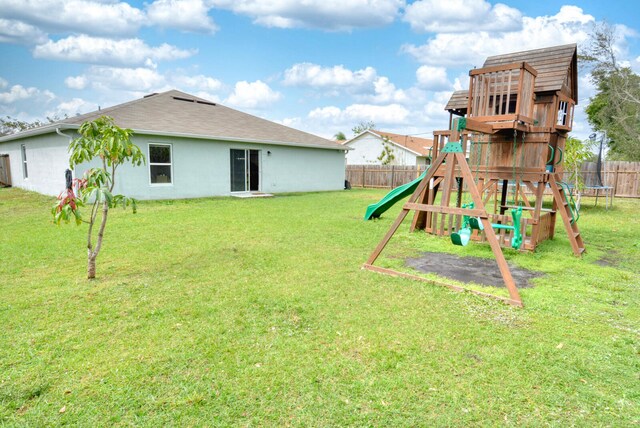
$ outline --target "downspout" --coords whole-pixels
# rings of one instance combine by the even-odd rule
[[[74,138],[70,136],[61,132],[59,127],[55,127],[57,128],[55,130],[58,135],[65,137],[69,139],[69,145],[73,139]],[[73,175],[75,178],[76,174],[75,171],[73,171]]]

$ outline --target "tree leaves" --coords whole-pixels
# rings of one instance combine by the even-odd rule
[[[116,167],[121,164],[129,162],[134,165],[138,166],[146,162],[145,157],[140,148],[131,141],[133,130],[120,128],[115,124],[114,119],[108,116],[102,116],[93,121],[83,123],[80,127],[78,131],[81,136],[73,140],[69,145],[70,159],[70,167],[73,169],[76,165],[87,162],[97,157],[105,160],[107,166],[112,167]]]

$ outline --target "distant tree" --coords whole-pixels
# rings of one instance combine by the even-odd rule
[[[73,218],[78,225],[88,223],[87,250],[88,258],[87,277],[92,280],[96,274],[96,258],[101,250],[109,209],[119,205],[125,208],[131,205],[134,213],[136,212],[136,200],[122,195],[113,195],[116,169],[121,165],[128,162],[137,167],[145,162],[145,158],[140,148],[131,142],[132,130],[122,129],[115,125],[113,118],[106,116],[102,116],[95,120],[83,123],[78,130],[80,137],[73,140],[69,146],[71,169],[80,164],[87,163],[98,158],[101,166],[88,169],[84,174],[82,179],[76,179],[74,184],[69,183],[67,189],[61,193],[52,209],[54,223],[59,224],[63,220],[66,224]],[[90,214],[86,220],[81,216],[80,207],[90,207]],[[99,223],[97,237],[94,236],[94,226]],[[97,216],[101,213],[99,221]]]
[[[27,130],[35,128],[59,121],[61,118],[56,115],[46,118],[46,121],[37,120],[30,122],[21,120],[7,116],[3,118],[0,117],[0,136],[8,135]],[[65,115],[65,118],[69,117]]]
[[[341,132],[337,132],[334,136],[334,139],[337,141],[346,141],[347,139],[344,133],[340,131]]]
[[[585,184],[581,173],[581,169],[584,162],[592,158],[591,145],[590,143],[586,143],[576,138],[569,136],[566,141],[564,155],[563,165],[565,169],[569,174],[571,183],[574,187],[576,195],[576,208],[580,210],[581,194],[585,188]]]
[[[370,129],[374,129],[376,125],[373,121],[370,121],[366,122],[362,121],[357,125],[352,128],[352,133],[353,131],[354,135],[358,135],[363,132]]]
[[[621,66],[616,57],[615,43],[617,38],[615,31],[612,27],[605,23],[595,26],[590,37],[590,41],[580,58],[581,64],[591,69],[591,78],[597,88],[597,92],[585,109],[589,123],[597,130],[607,132],[609,139],[610,156],[615,159],[640,161],[640,76],[628,67]]]

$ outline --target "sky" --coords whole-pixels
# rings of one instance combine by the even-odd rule
[[[0,115],[31,121],[48,117],[80,114],[139,98],[150,93],[176,89],[295,128],[329,138],[342,131],[348,138],[353,136],[351,129],[360,122],[374,122],[378,130],[428,137],[434,131],[448,128],[448,114],[443,108],[453,90],[469,88],[468,70],[482,65],[486,56],[571,43],[584,47],[595,24],[605,21],[617,30],[616,53],[622,63],[640,72],[640,0],[577,0],[570,2],[515,0],[500,2],[481,0],[181,0],[0,0]],[[591,132],[583,111],[595,90],[585,70],[579,70],[579,97],[573,135],[584,140]]]

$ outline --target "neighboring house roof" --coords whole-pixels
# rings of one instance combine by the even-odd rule
[[[537,71],[534,90],[536,93],[561,90],[565,86],[569,90],[574,101],[578,101],[577,74],[577,44],[564,45],[487,57],[482,68],[525,61]],[[458,114],[465,114],[468,102],[468,90],[460,90],[454,92],[446,105],[445,110]]]
[[[370,133],[382,139],[387,138],[392,145],[396,146],[409,151],[418,156],[429,156],[429,150],[432,146],[433,140],[424,138],[414,137],[416,136],[398,134],[370,129],[363,132],[352,139],[343,143],[348,144],[365,133]]]
[[[42,127],[0,138],[0,142],[54,131],[58,129],[77,129],[81,123],[106,115],[113,117],[117,125],[124,128],[131,128],[135,133],[157,135],[180,136],[218,140],[251,142],[345,150],[342,145],[326,139],[220,105],[198,97],[176,90],[171,90],[166,92],[148,95],[143,98],[85,114],[65,119]]]

